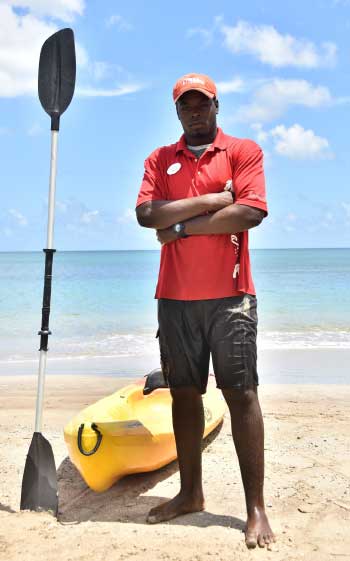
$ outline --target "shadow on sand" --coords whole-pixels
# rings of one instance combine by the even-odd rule
[[[58,521],[63,524],[77,524],[88,521],[109,522],[128,522],[146,524],[146,515],[150,509],[169,498],[149,495],[148,492],[160,482],[168,478],[178,470],[178,462],[174,461],[161,469],[149,473],[129,475],[118,481],[113,487],[102,493],[96,493],[88,487],[77,470],[67,456],[61,464],[57,471],[59,495],[59,506]],[[175,525],[190,525],[200,527],[206,527],[214,525],[234,528],[243,531],[246,522],[232,516],[218,515],[204,511],[199,513],[187,514],[169,522]],[[208,447],[220,433],[223,423],[219,424],[215,430],[203,440],[202,450]],[[178,489],[176,488],[174,492],[174,496]]]
[[[17,511],[15,511],[10,507],[1,503],[0,504],[0,511],[2,511],[10,513],[14,513]]]

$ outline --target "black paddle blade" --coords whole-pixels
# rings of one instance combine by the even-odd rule
[[[41,433],[34,432],[27,457],[22,481],[21,510],[46,511],[51,511],[53,515],[57,517],[58,509],[57,477],[54,456],[51,446]]]
[[[51,130],[59,130],[59,119],[61,114],[66,110],[70,103],[74,93],[76,74],[76,62],[74,36],[72,29],[66,28],[55,33],[46,40],[42,47],[40,55],[38,81],[38,92],[40,101],[44,109],[51,117]]]

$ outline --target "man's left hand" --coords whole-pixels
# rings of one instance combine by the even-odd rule
[[[159,230],[156,230],[157,239],[162,245],[165,244],[172,242],[178,239],[178,237],[177,233],[173,231],[172,227],[167,228]]]

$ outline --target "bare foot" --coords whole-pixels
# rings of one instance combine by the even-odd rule
[[[153,524],[169,520],[183,514],[200,511],[204,510],[204,499],[202,495],[195,497],[179,493],[174,498],[151,509],[147,517],[147,523]]]
[[[256,507],[252,515],[248,517],[245,529],[246,539],[245,537],[246,544],[248,548],[255,548],[257,544],[261,547],[269,546],[269,544],[276,541],[276,538],[270,527],[266,514],[263,508],[259,507]]]

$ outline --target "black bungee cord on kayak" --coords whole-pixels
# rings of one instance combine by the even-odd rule
[[[88,452],[83,449],[82,442],[82,435],[84,428],[84,423],[82,423],[79,428],[78,431],[78,435],[77,440],[79,451],[85,456],[90,456],[96,453],[100,446],[102,439],[102,434],[99,430],[96,424],[94,423],[91,424],[91,428],[97,435],[97,439],[96,443],[94,447],[91,451]]]

